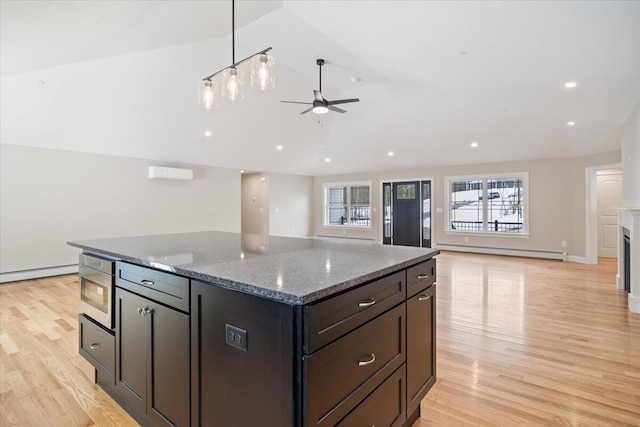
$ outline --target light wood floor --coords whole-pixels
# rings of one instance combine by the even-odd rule
[[[440,426],[640,426],[640,315],[628,313],[626,295],[615,287],[616,261],[605,259],[597,266],[529,259],[463,254],[443,253],[438,258],[437,333],[438,381],[422,404],[422,416],[413,427]],[[93,368],[78,354],[76,275],[0,284],[0,425],[45,426],[132,426],[137,424],[93,383]]]

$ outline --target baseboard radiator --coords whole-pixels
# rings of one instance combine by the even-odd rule
[[[518,249],[493,247],[475,246],[448,244],[437,244],[434,249],[453,251],[487,254],[525,257],[551,259],[566,261],[568,260],[568,254],[564,252]]]
[[[315,237],[319,239],[328,240],[330,240],[356,242],[360,241],[361,242],[371,243],[375,243],[377,239],[369,238],[351,237],[347,236],[343,236],[321,235],[316,235]]]
[[[31,269],[16,271],[0,273],[0,283],[4,283],[25,280],[69,274],[76,273],[78,272],[78,264],[73,264],[69,265],[66,265]]]

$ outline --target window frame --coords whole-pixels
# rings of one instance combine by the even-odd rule
[[[515,172],[513,173],[504,173],[484,174],[457,176],[444,176],[445,216],[445,226],[444,233],[454,235],[473,235],[487,237],[530,238],[529,227],[529,217],[530,213],[529,204],[529,172]],[[514,178],[521,180],[524,194],[522,200],[523,206],[522,210],[523,214],[523,231],[517,233],[497,231],[488,231],[487,213],[488,207],[486,203],[483,203],[483,226],[484,230],[480,231],[462,230],[451,229],[451,183],[457,181],[463,181],[478,180],[483,182],[482,191],[482,199],[486,202],[489,191],[487,183],[488,180],[501,180],[499,179]]]
[[[373,211],[372,188],[372,181],[350,181],[347,182],[323,183],[323,228],[349,229],[360,230],[372,230],[373,226],[373,220],[372,215]],[[328,223],[328,190],[333,187],[347,187],[347,212],[349,212],[351,208],[351,202],[350,197],[351,187],[358,187],[361,186],[368,186],[369,190],[369,225],[365,226],[351,225],[351,219],[349,218],[347,223],[341,225]]]

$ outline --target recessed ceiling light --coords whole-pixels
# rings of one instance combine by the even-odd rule
[[[330,161],[331,163],[331,159],[329,158],[325,158],[325,162],[329,163]]]
[[[245,170],[241,170],[239,171],[241,174],[245,173]]]
[[[574,81],[569,81],[564,84],[564,87],[570,89],[575,88],[577,85],[578,84]]]
[[[283,146],[281,145],[279,145],[275,148],[280,151],[283,150]]]
[[[566,123],[568,124],[566,125],[571,126],[575,126],[576,123],[574,121],[570,121]]]
[[[351,80],[352,83],[357,83],[361,81],[361,78],[360,78],[356,76],[352,76],[350,80]]]
[[[472,148],[476,148],[478,147],[478,143],[477,141],[473,141],[470,143],[470,147]]]
[[[394,152],[392,151],[390,151],[387,153],[389,157],[394,156]]]
[[[211,131],[207,131],[203,134],[207,137],[209,137],[213,134],[212,133]]]

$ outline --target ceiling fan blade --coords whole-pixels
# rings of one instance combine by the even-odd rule
[[[319,101],[324,102],[324,99],[320,91],[316,90],[313,90],[314,94],[315,100]]]
[[[328,109],[332,111],[337,112],[343,114],[347,112],[347,111],[331,105],[328,105]]]
[[[313,105],[312,103],[306,102],[289,101],[280,101],[283,103],[301,104],[309,105]]]
[[[358,99],[360,98],[355,98],[353,99],[346,99],[330,101],[327,102],[329,106],[330,105],[340,104],[357,102],[361,101]]]
[[[309,112],[314,108],[312,107],[310,108],[309,108],[301,112],[300,114],[305,114]]]

